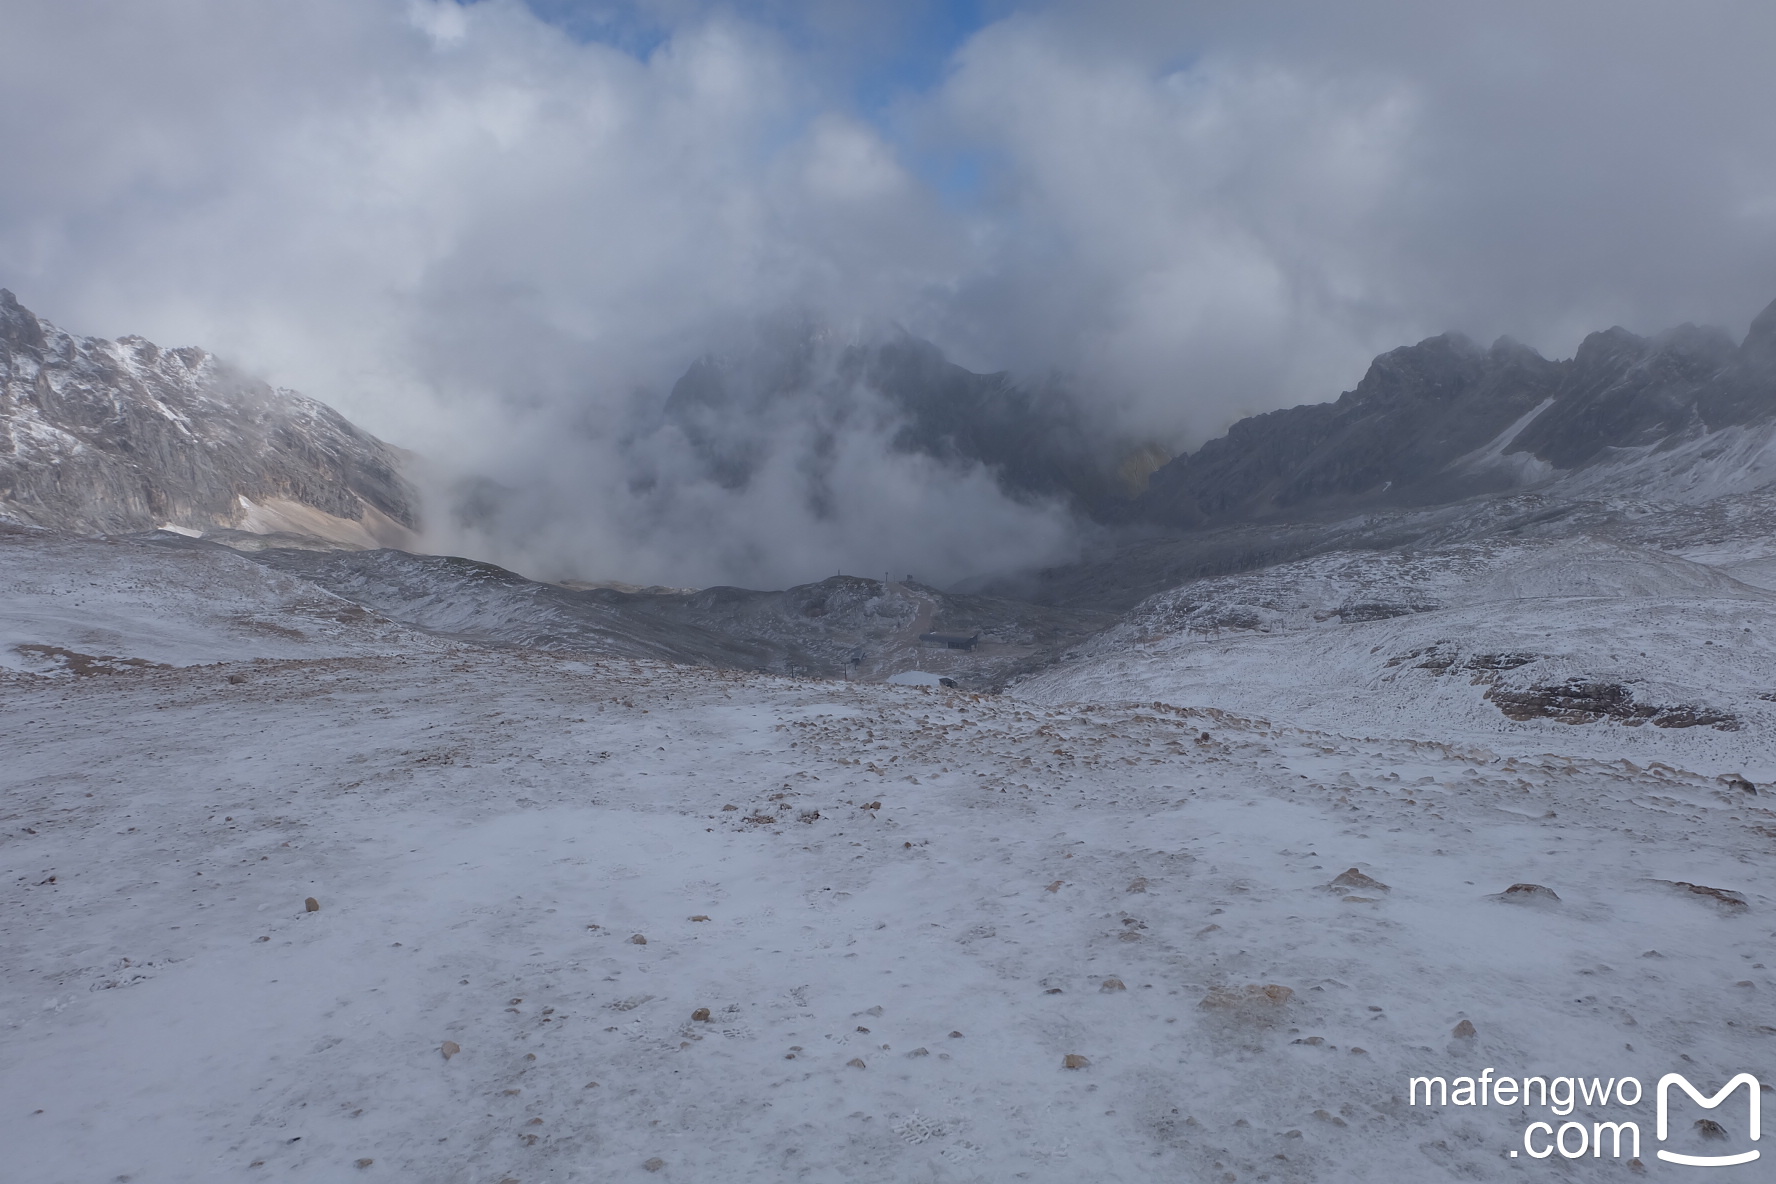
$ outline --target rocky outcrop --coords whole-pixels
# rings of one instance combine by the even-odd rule
[[[0,520],[85,533],[130,532],[172,526],[188,532],[238,531],[316,536],[358,546],[409,545],[419,525],[416,492],[400,472],[400,453],[315,400],[240,375],[200,348],[163,349],[137,336],[113,340],[73,336],[38,318],[0,289]]]
[[[1484,695],[1510,719],[1518,721],[1549,719],[1568,724],[1582,725],[1608,719],[1633,727],[1649,722],[1660,728],[1710,727],[1723,731],[1737,731],[1742,721],[1729,712],[1693,705],[1662,705],[1640,701],[1629,687],[1610,682],[1573,678],[1559,684],[1540,684],[1519,689],[1493,684]]]

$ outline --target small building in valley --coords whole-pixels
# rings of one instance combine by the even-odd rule
[[[970,650],[974,649],[980,637],[979,630],[972,633],[934,631],[921,635],[919,639],[922,644],[960,650]]]

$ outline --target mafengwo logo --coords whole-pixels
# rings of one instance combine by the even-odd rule
[[[1521,1148],[1508,1151],[1511,1158],[1642,1158],[1641,1119],[1608,1112],[1643,1114],[1645,1101],[1654,1104],[1653,1153],[1660,1162],[1695,1168],[1729,1167],[1758,1161],[1762,1151],[1753,1145],[1761,1140],[1762,1085],[1752,1073],[1740,1072],[1711,1094],[1676,1072],[1661,1077],[1650,1100],[1637,1078],[1497,1077],[1491,1067],[1474,1077],[1410,1077],[1409,1105],[1545,1108],[1553,1118],[1566,1119],[1582,1104],[1590,1121],[1531,1121],[1522,1131]],[[1747,1120],[1743,1127],[1738,1125],[1736,1097],[1743,1086]],[[1692,1107],[1720,1114],[1691,1119]]]
[[[1671,1086],[1678,1086],[1699,1106],[1710,1109],[1720,1106],[1742,1085],[1747,1089],[1749,1109],[1749,1141],[1759,1142],[1761,1131],[1761,1084],[1751,1073],[1741,1073],[1734,1077],[1716,1094],[1707,1097],[1693,1086],[1682,1074],[1669,1073],[1660,1079],[1658,1090],[1656,1135],[1660,1142],[1666,1141],[1670,1132],[1668,1105]],[[1681,1154],[1661,1148],[1657,1152],[1658,1158],[1667,1162],[1700,1167],[1728,1166],[1756,1161],[1760,1156],[1760,1150],[1753,1149],[1735,1154],[1704,1156]]]

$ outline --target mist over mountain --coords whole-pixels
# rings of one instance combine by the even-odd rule
[[[828,333],[810,332],[774,355],[731,358],[705,355],[674,385],[663,407],[661,429],[680,432],[704,464],[707,476],[730,490],[745,487],[758,472],[773,422],[788,419],[818,423],[806,461],[811,482],[832,481],[835,475],[819,463],[834,452],[835,438],[862,418],[882,433],[889,448],[903,454],[917,454],[959,470],[982,465],[1008,496],[1035,502],[1059,501],[1088,516],[1107,516],[1139,489],[1120,469],[1158,450],[1113,439],[1071,393],[1054,385],[1019,384],[1007,373],[977,374],[949,361],[935,345],[902,332],[878,343],[835,345]]]
[[[970,371],[904,330],[861,339],[801,322],[753,334],[744,347],[703,354],[665,391],[639,391],[616,427],[564,433],[545,453],[602,457],[601,476],[577,487],[557,485],[556,464],[458,482],[443,508],[453,543],[485,558],[557,578],[662,582],[700,547],[699,582],[781,586],[821,575],[815,555],[826,555],[835,569],[1047,597],[1025,578],[1040,570],[1085,572],[1111,598],[1086,603],[1125,606],[1177,576],[1228,572],[1353,538],[1347,521],[1366,514],[1395,515],[1371,537],[1390,547],[1468,511],[1411,515],[1520,491],[1572,505],[1612,490],[1660,500],[1755,488],[1763,479],[1762,452],[1776,423],[1776,304],[1738,342],[1722,330],[1685,325],[1645,337],[1619,327],[1587,335],[1571,358],[1553,359],[1506,337],[1485,348],[1454,332],[1380,354],[1357,386],[1332,400],[1247,417],[1196,449],[1171,456],[1164,440],[1131,434],[1073,384]],[[604,499],[572,522],[611,522],[625,554],[679,562],[598,569],[580,560],[585,542],[561,507]],[[1146,579],[1133,573],[1156,549],[1199,557]]]
[[[783,587],[837,572],[906,575],[940,586],[985,570],[1061,561],[1073,555],[1081,525],[1128,500],[1133,490],[1116,473],[1132,447],[1099,426],[1064,394],[953,366],[930,344],[905,336],[861,343],[822,333],[797,334],[743,350],[706,354],[692,361],[668,389],[640,389],[610,416],[565,412],[481,464],[442,465],[435,544],[552,578],[693,586]]]
[[[463,529],[438,546],[565,578],[786,586],[841,571],[914,573],[940,584],[996,568],[1053,565],[1079,553],[1076,517],[1104,517],[1120,496],[1122,461],[1148,442],[1193,453],[1238,420],[1353,388],[1377,353],[1454,328],[1484,343],[1506,334],[1550,358],[1571,357],[1585,333],[1615,323],[1645,334],[1688,319],[1742,334],[1776,275],[1775,75],[1764,68],[1776,10],[1747,0],[1494,5],[1481,12],[1369,0],[1337,10],[1290,0],[1267,17],[1238,4],[1056,1],[975,6],[548,0],[276,0],[245,6],[205,0],[14,0],[0,42],[0,140],[12,182],[0,194],[0,280],[51,320],[104,336],[198,343],[274,386],[306,392],[476,489]],[[739,426],[689,411],[668,431],[660,408],[697,358],[744,359],[753,323],[800,316],[831,329],[834,353],[883,345],[893,324],[977,376],[1008,372],[1031,410],[955,423],[880,388],[847,413],[786,399]],[[1187,480],[1176,514],[1233,512]],[[1320,474],[1282,499],[1345,486]],[[1260,482],[1233,497],[1268,504]],[[457,529],[443,501],[436,530]]]
[[[586,566],[576,523],[617,523],[640,554],[702,548],[706,582],[785,587],[783,557],[841,555],[841,570],[1105,608],[1124,607],[1180,578],[1233,572],[1336,546],[1400,546],[1420,536],[1500,533],[1524,515],[1573,514],[1608,497],[1691,503],[1763,486],[1776,427],[1776,303],[1757,316],[1744,340],[1689,325],[1644,338],[1620,328],[1590,334],[1571,359],[1553,360],[1506,338],[1485,349],[1454,333],[1383,353],[1356,387],[1332,401],[1250,416],[1196,449],[1167,460],[1160,444],[1119,434],[1068,386],[972,372],[903,330],[864,343],[804,324],[753,337],[751,347],[698,357],[667,392],[638,392],[621,422],[564,434],[555,451],[609,459],[577,493],[607,500],[589,505],[555,483],[553,468],[434,481],[429,548],[462,551],[551,579],[660,582],[654,570]],[[359,546],[420,545],[421,496],[401,455],[316,401],[248,379],[200,349],[165,351],[141,339],[77,338],[39,320],[8,294],[4,297],[4,510],[15,521],[82,532],[179,528],[243,542],[279,533]],[[737,569],[758,579],[719,579]]]

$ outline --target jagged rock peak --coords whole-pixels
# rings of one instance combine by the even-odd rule
[[[1742,356],[1749,362],[1776,369],[1776,301],[1772,301],[1751,323],[1748,334],[1740,348]]]
[[[0,287],[0,340],[9,345],[22,345],[41,348],[44,343],[44,336],[40,322],[31,312],[19,304],[14,294],[9,290]]]

